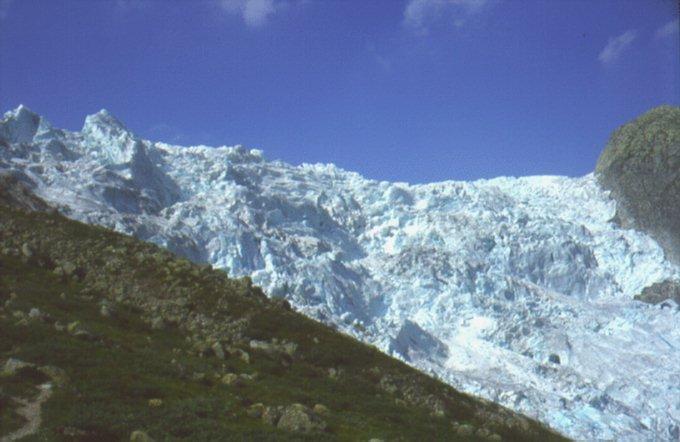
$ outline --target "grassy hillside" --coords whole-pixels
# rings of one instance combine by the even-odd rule
[[[562,440],[535,422],[490,403],[463,394],[355,340],[292,311],[284,301],[271,301],[246,278],[237,280],[207,266],[197,266],[155,246],[100,228],[74,222],[54,213],[27,212],[0,205],[0,365],[0,435],[7,435],[32,423],[38,430],[22,440],[83,440],[110,441],[131,440],[372,440]]]

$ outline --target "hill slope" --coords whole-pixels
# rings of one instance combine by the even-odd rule
[[[285,302],[270,301],[248,279],[230,280],[223,272],[189,262],[155,246],[97,227],[87,226],[55,214],[26,212],[0,205],[0,361],[5,363],[0,382],[0,435],[7,435],[26,426],[15,398],[33,402],[40,391],[45,403],[36,405],[41,421],[34,440],[127,440],[135,430],[159,440],[366,440],[373,438],[387,440],[464,440],[470,438],[493,440],[560,440],[559,436],[529,420],[493,404],[462,394],[367,346],[288,309]],[[139,432],[133,440],[145,440]]]
[[[208,263],[237,276],[248,276],[270,296],[288,300],[296,310],[340,329],[468,393],[484,397],[531,416],[577,439],[672,438],[680,431],[680,326],[680,310],[635,302],[636,295],[668,292],[666,281],[678,280],[680,273],[651,236],[615,224],[616,204],[592,174],[584,177],[529,177],[413,185],[373,181],[330,165],[291,165],[265,159],[261,152],[238,147],[175,146],[139,139],[105,110],[87,117],[81,132],[59,130],[22,106],[0,120],[0,167],[71,218],[114,229],[162,246],[195,262]]]

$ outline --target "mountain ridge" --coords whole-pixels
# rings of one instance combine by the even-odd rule
[[[678,268],[664,258],[664,251],[647,235],[612,224],[617,206],[592,174],[578,178],[544,176],[413,185],[373,181],[330,165],[291,165],[263,159],[261,151],[235,147],[182,147],[142,140],[128,133],[121,137],[52,131],[47,138],[36,135],[30,143],[14,143],[6,134],[0,154],[0,167],[33,183],[36,193],[79,221],[103,225],[165,247],[197,262],[207,262],[238,276],[248,275],[272,297],[284,297],[302,312],[353,335],[469,393],[480,395],[535,417],[574,438],[672,437],[679,427],[680,411],[671,399],[679,387],[671,380],[679,374],[680,353],[668,350],[667,342],[680,345],[677,310],[637,304],[632,298],[654,284],[678,278]],[[631,368],[640,373],[636,385],[628,385]],[[0,133],[6,133],[10,117],[0,122]],[[132,147],[144,155],[123,155]],[[662,354],[652,365],[647,358]]]

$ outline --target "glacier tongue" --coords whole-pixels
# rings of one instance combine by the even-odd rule
[[[680,310],[670,303],[666,309],[631,300],[648,284],[680,277],[653,239],[636,231],[619,229],[611,221],[616,207],[592,175],[576,178],[546,176],[413,185],[373,181],[330,165],[292,165],[264,159],[260,151],[234,147],[180,147],[138,139],[106,111],[87,118],[82,133],[52,129],[44,120],[22,107],[6,114],[0,125],[0,170],[10,171],[34,183],[37,194],[58,205],[72,218],[109,227],[160,244],[195,261],[206,261],[235,275],[249,275],[272,296],[286,297],[302,312],[334,326],[462,389],[535,417],[567,435],[579,439],[677,439],[680,433]]]

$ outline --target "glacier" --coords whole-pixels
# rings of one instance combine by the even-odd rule
[[[466,392],[483,397],[530,416],[574,439],[680,440],[680,309],[671,301],[652,306],[632,299],[642,289],[656,282],[680,279],[679,269],[666,260],[660,246],[645,233],[622,229],[612,222],[617,207],[592,174],[576,178],[554,176],[506,177],[468,182],[451,181],[418,185],[370,180],[327,163],[294,165],[266,160],[261,151],[242,147],[177,146],[141,139],[105,110],[87,117],[81,132],[58,129],[22,105],[0,120],[0,172],[15,175],[71,219],[105,226],[159,244],[196,262],[206,262],[235,276],[249,276],[272,297],[284,297],[299,311],[358,338]]]

